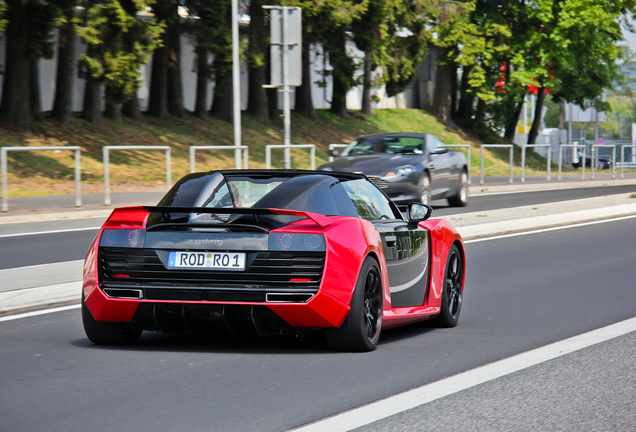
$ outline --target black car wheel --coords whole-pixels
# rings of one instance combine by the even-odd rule
[[[459,207],[463,207],[467,205],[469,200],[468,181],[468,177],[466,171],[462,170],[459,176],[458,181],[458,188],[455,195],[447,199],[450,206]]]
[[[418,193],[421,203],[428,205],[432,202],[431,194],[431,185],[430,178],[428,173],[423,173],[420,177],[418,181]]]
[[[334,350],[360,352],[371,351],[376,348],[380,336],[382,321],[382,287],[379,266],[375,259],[367,257],[362,267],[353,296],[349,314],[340,328],[328,329],[325,334],[329,347]]]
[[[128,323],[101,322],[96,320],[92,315],[85,304],[82,293],[81,307],[82,319],[85,332],[90,341],[97,345],[130,345],[136,343],[142,333],[142,329]]]
[[[457,325],[461,309],[463,293],[463,259],[456,245],[453,245],[449,252],[445,272],[444,285],[442,294],[441,305],[441,311],[439,315],[435,320],[435,324],[440,327],[453,327]]]

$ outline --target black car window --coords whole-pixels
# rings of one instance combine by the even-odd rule
[[[387,140],[385,152],[392,154],[422,154],[424,141],[422,138],[418,137],[404,136],[398,137],[390,137]]]
[[[372,221],[386,219],[398,219],[399,217],[394,212],[393,208],[387,198],[371,183],[365,179],[361,179],[343,182],[343,186],[352,202],[359,216],[364,219]]]

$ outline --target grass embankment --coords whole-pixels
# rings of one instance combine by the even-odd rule
[[[79,119],[75,119],[73,128],[63,127],[58,123],[48,120],[39,124],[40,134],[29,134],[5,127],[0,129],[0,146],[81,146],[82,193],[102,192],[104,180],[102,147],[117,145],[167,145],[171,147],[171,172],[173,181],[190,172],[189,147],[197,145],[234,145],[233,125],[212,118],[204,122],[190,115],[182,119],[172,118],[162,120],[148,117],[142,122],[127,120],[116,122],[105,120],[103,126],[95,126]],[[318,119],[314,121],[292,114],[291,127],[291,141],[295,144],[316,143],[316,167],[328,160],[326,152],[330,143],[347,143],[359,135],[380,132],[426,132],[434,134],[447,144],[469,144],[473,146],[471,161],[473,176],[480,176],[479,141],[460,132],[451,130],[438,123],[433,116],[421,110],[388,109],[374,111],[374,116],[366,118],[357,114],[345,120],[323,110],[318,111]],[[38,152],[9,152],[8,171],[9,197],[74,192],[74,151],[43,151]],[[112,190],[137,190],[147,188],[165,188],[165,151],[122,151],[110,152],[110,181]],[[242,117],[242,144],[249,146],[249,168],[265,168],[265,144],[283,144],[283,127],[264,124],[245,114]],[[218,150],[213,152],[199,150],[196,154],[197,171],[234,168],[234,152],[230,150]],[[508,150],[493,149],[486,152],[484,175],[509,175]],[[306,169],[310,167],[309,150],[293,150],[292,154],[292,168]],[[545,160],[529,151],[526,175],[542,173],[545,169]],[[283,168],[283,150],[274,150],[272,154],[272,167]],[[520,174],[520,152],[516,148],[514,173]]]

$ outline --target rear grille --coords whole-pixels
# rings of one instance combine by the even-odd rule
[[[144,290],[143,299],[152,300],[265,302],[267,293],[301,293],[314,294],[318,291],[324,268],[325,252],[282,252],[272,251],[248,252],[246,258],[246,270],[239,272],[233,271],[178,269],[166,269],[154,249],[118,248],[101,247],[99,251],[100,265],[100,283],[103,288],[139,288]]]
[[[368,176],[369,180],[377,187],[381,189],[385,189],[389,186],[388,182],[384,179],[380,177],[370,176]]]

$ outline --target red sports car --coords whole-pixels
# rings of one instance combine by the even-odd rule
[[[119,208],[114,210],[90,246],[84,265],[82,312],[84,328],[89,339],[95,344],[130,344],[137,341],[143,330],[172,332],[228,330],[231,334],[249,331],[261,335],[293,334],[303,335],[322,329],[332,350],[369,351],[376,347],[382,329],[432,319],[441,327],[456,326],[461,309],[465,266],[464,247],[459,233],[445,220],[429,220],[432,208],[418,202],[408,205],[406,219],[393,202],[362,174],[283,170],[236,170],[189,174],[177,182],[157,206]]]

